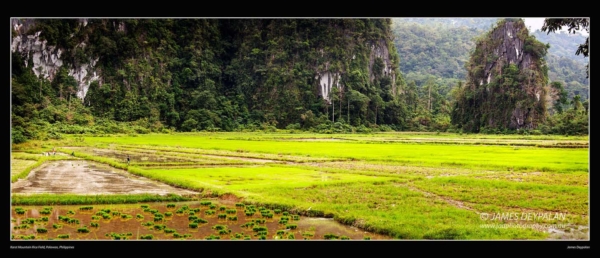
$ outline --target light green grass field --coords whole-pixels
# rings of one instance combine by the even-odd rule
[[[589,226],[589,151],[586,137],[545,136],[428,134],[391,133],[361,135],[265,134],[255,133],[189,133],[185,134],[158,134],[106,137],[85,137],[83,142],[75,142],[68,139],[55,143],[64,146],[90,146],[107,151],[94,154],[89,150],[79,149],[80,157],[107,163],[135,174],[209,194],[232,194],[242,198],[244,202],[268,205],[303,214],[332,217],[343,223],[401,239],[531,239],[566,238],[579,239],[589,237],[585,228]],[[152,166],[135,161],[128,167],[110,151],[154,158],[186,159],[180,163],[208,160],[220,161],[227,160],[239,165],[224,164],[210,167],[176,168],[177,161],[164,162],[152,161]],[[483,214],[508,213],[559,213],[565,216],[563,220],[526,221],[518,220],[485,220]],[[515,226],[558,225],[565,226],[562,235],[556,236],[545,230]],[[489,224],[514,227],[501,228],[481,227]]]

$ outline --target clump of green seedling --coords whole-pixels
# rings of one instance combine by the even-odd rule
[[[93,222],[91,222],[90,225],[91,227],[98,228],[99,227],[99,223]]]
[[[192,222],[197,223],[203,224],[208,223],[208,221],[204,219],[200,218],[197,219]]]
[[[235,209],[227,209],[226,212],[228,214],[236,214],[237,212],[237,210]]]
[[[20,207],[16,207],[15,209],[15,213],[19,215],[21,215],[25,214],[26,210],[24,208]]]
[[[140,220],[144,219],[144,216],[140,214],[137,214],[136,217],[136,219],[140,219]]]
[[[226,219],[227,215],[225,214],[218,214],[218,219]]]
[[[367,240],[371,240],[371,237],[367,236],[366,236],[362,239]]]
[[[69,210],[67,213],[67,215],[75,215],[75,212],[73,210]]]
[[[255,219],[251,221],[257,224],[265,224],[266,222],[266,220],[264,219]]]
[[[298,215],[292,215],[292,220],[297,220],[295,221],[300,220],[300,216]]]
[[[282,217],[278,222],[278,224],[285,225],[288,223],[288,218],[284,217]]]
[[[188,220],[191,221],[195,220],[199,218],[198,216],[190,216],[189,215]]]
[[[292,230],[297,228],[297,225],[295,224],[287,224],[286,227],[286,229],[292,229]]]
[[[210,207],[208,208],[212,209],[216,209],[217,206],[213,204],[212,204],[208,206]]]
[[[28,240],[32,240],[36,239],[36,236],[32,234],[33,235],[23,236],[22,239]]]
[[[245,206],[245,204],[241,203],[236,203],[235,206],[240,208],[244,208]]]
[[[198,228],[198,223],[190,223],[189,222],[188,227],[194,229]]]
[[[253,226],[253,231],[255,232],[266,231],[268,230],[267,227],[263,226],[255,226],[254,228]]]
[[[283,211],[280,209],[275,209],[273,210],[275,214],[279,214]]]
[[[82,228],[78,228],[77,231],[79,233],[88,233],[90,232],[88,228],[86,227],[80,227]]]
[[[32,228],[27,224],[21,224],[23,225],[18,225],[14,227],[13,228],[13,229],[18,230],[23,229],[27,229]]]
[[[202,201],[201,200],[200,205],[204,206],[208,206],[212,204],[212,202],[210,201]]]
[[[154,226],[154,223],[152,222],[146,222],[141,224],[143,225],[141,226],[150,227]]]
[[[243,224],[242,223],[241,227],[245,228],[249,228],[247,229],[254,227],[255,223],[253,222],[248,222]]]
[[[149,208],[149,205],[146,204],[142,204],[141,207],[143,209]]]
[[[68,234],[61,234],[57,235],[57,238],[62,239],[66,239],[70,238],[70,235]]]
[[[164,231],[164,233],[174,233],[175,231],[175,229],[169,228],[165,228]]]
[[[176,204],[174,203],[170,203],[165,206],[168,208],[175,208],[176,206]]]
[[[326,234],[324,235],[324,239],[328,240],[335,239],[339,239],[339,236],[336,235],[331,233]]]
[[[151,234],[147,234],[145,235],[141,235],[140,237],[141,239],[145,239],[150,240],[154,238],[155,237]]]
[[[225,211],[226,209],[226,207],[224,206],[220,206],[219,209],[219,211]]]
[[[36,229],[37,233],[43,233],[41,234],[46,233],[47,233],[47,229],[45,228],[38,228]]]
[[[154,230],[159,231],[163,230],[166,226],[162,224],[155,224],[153,227]]]
[[[35,219],[33,218],[25,218],[27,219],[21,220],[21,224],[28,224],[33,225],[35,223]]]
[[[166,217],[170,217],[174,214],[171,212],[165,212],[164,216],[165,215]]]
[[[205,238],[207,240],[219,240],[220,238],[220,236],[215,236],[211,234],[211,235]]]
[[[93,206],[82,206],[78,208],[80,209],[78,210],[83,211],[88,211],[93,209]]]
[[[314,233],[308,232],[303,232],[302,235],[305,239],[310,238],[312,238],[314,235]]]
[[[222,230],[227,228],[227,226],[218,224],[217,224],[212,227],[210,228],[217,230]]]
[[[54,223],[53,226],[54,229],[58,229],[62,228],[62,225]]]
[[[52,210],[52,207],[44,207],[43,209],[39,211],[40,214],[47,215],[51,214]]]
[[[213,210],[206,210],[205,213],[205,215],[210,215],[208,216],[213,215],[215,214],[215,211]]]
[[[341,236],[340,239],[343,240],[349,240],[351,239],[347,236]]]
[[[230,216],[226,218],[228,219],[226,220],[231,221],[238,221],[238,217],[236,216]]]

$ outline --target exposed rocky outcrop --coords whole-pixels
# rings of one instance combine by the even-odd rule
[[[47,44],[47,40],[42,40],[40,36],[41,31],[37,31],[32,34],[28,34],[35,24],[33,20],[12,19],[13,34],[11,45],[11,51],[20,53],[24,60],[31,60],[34,67],[27,67],[32,69],[36,76],[40,76],[48,80],[53,80],[59,69],[64,65],[63,56],[64,50]],[[69,74],[77,80],[78,84],[77,96],[82,100],[85,96],[91,82],[99,81],[101,85],[101,78],[95,66],[98,60],[97,58],[87,63],[77,65],[75,64],[69,68]],[[76,48],[85,48],[86,44],[82,41]],[[85,20],[78,21],[85,26],[88,22]]]
[[[385,76],[391,77],[392,93],[394,96],[398,93],[396,85],[396,75],[390,54],[390,51],[385,40],[379,40],[373,43],[367,43],[366,46],[369,52],[368,57],[368,63],[366,68],[368,72],[370,82],[374,81],[377,73]],[[333,71],[329,70],[330,64],[326,62],[324,71],[317,71],[316,79],[319,81],[319,95],[329,104],[331,104],[331,96],[332,87],[336,87],[340,91],[344,91],[341,81],[341,73],[344,73],[348,71]],[[373,71],[376,58],[383,60],[383,67],[380,67],[381,71]],[[356,60],[356,55],[354,55],[348,59]],[[321,50],[321,54],[323,55],[323,51]]]
[[[467,66],[468,72],[467,83],[453,113],[453,122],[467,131],[478,132],[481,128],[494,129],[533,129],[546,118],[547,76],[547,69],[543,58],[548,47],[530,36],[522,20],[501,20],[495,28],[477,42],[476,48]]]

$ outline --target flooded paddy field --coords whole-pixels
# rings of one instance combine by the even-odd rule
[[[16,240],[35,239],[103,240],[124,239],[182,240],[229,239],[270,240],[280,239],[311,240],[336,239],[432,239],[455,240],[589,239],[589,169],[585,144],[573,143],[587,140],[556,137],[489,136],[485,138],[386,134],[330,136],[296,135],[209,134],[185,134],[90,137],[13,152],[11,174],[13,200],[10,235]],[[532,221],[485,220],[482,214],[559,214],[564,219]],[[166,207],[171,195],[196,196],[186,203],[175,201],[175,206]],[[73,202],[62,194],[72,194],[74,199],[113,195],[99,203],[89,199]],[[41,156],[55,147],[58,151],[55,157]],[[140,199],[139,194],[160,195],[155,199]],[[210,198],[215,207],[200,204],[204,198]],[[236,204],[255,205],[253,213]],[[89,210],[80,210],[82,203],[94,203]],[[117,204],[122,195],[131,204]],[[285,208],[289,213],[285,215],[273,207]]]
[[[363,231],[353,227],[343,225],[331,219],[300,216],[258,206],[239,206],[213,200],[188,202],[104,205],[19,206],[14,206],[11,212],[11,238],[15,240],[31,239],[44,240],[139,240],[147,239],[158,240],[174,240],[178,239],[197,240],[219,239],[226,240],[236,239],[243,240],[275,240],[279,239],[298,240],[340,239],[357,240],[371,239],[376,240],[392,239],[389,237]],[[254,209],[253,215],[248,211]]]
[[[49,161],[32,171],[26,179],[17,181],[11,185],[11,191],[15,194],[30,194],[49,193],[62,194],[66,193],[73,194],[93,195],[100,194],[133,194],[146,193],[166,195],[170,193],[177,194],[197,194],[197,192],[174,187],[142,177],[137,176],[101,163],[93,162],[82,160],[68,160],[64,161]]]

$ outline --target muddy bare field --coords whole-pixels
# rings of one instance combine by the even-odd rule
[[[43,207],[35,206],[18,206],[27,210],[25,214],[16,214],[14,206],[11,213],[11,234],[17,241],[22,237],[35,235],[35,239],[42,240],[56,239],[61,235],[69,235],[69,240],[114,240],[114,234],[120,235],[121,239],[138,240],[142,236],[152,234],[154,240],[169,240],[182,238],[192,240],[203,240],[210,236],[216,236],[228,240],[236,236],[257,240],[256,232],[240,226],[255,219],[260,219],[260,215],[249,217],[245,216],[242,209],[236,213],[240,221],[228,221],[218,218],[217,214],[205,216],[206,207],[202,207],[203,212],[196,214],[200,217],[206,219],[208,223],[200,225],[198,229],[189,228],[188,216],[175,215],[155,224],[161,224],[180,234],[167,233],[142,224],[153,221],[153,215],[140,209],[140,204],[130,205],[93,205],[95,209],[88,211],[79,211],[80,206],[68,205],[53,206],[52,214],[45,215],[39,214]],[[90,195],[105,194],[161,194],[195,195],[199,192],[182,189],[131,174],[100,163],[81,160],[64,160],[62,161],[50,161],[31,171],[28,177],[11,184],[11,193],[22,195],[46,193]],[[301,216],[300,220],[292,222],[297,225],[297,229],[286,229],[284,225],[278,223],[280,215],[267,220],[264,225],[268,230],[268,240],[288,238],[291,234],[294,239],[301,240],[306,239],[323,240],[326,234],[332,234],[339,237],[344,236],[354,240],[362,240],[366,237],[374,240],[391,238],[383,235],[366,232],[357,228],[344,225],[329,218],[312,218]],[[106,208],[125,214],[133,215],[133,219],[123,219],[116,216],[111,219],[92,220],[92,215],[101,210]],[[162,213],[173,211],[163,203],[151,203],[150,207],[158,209]],[[222,204],[231,207],[240,200],[225,197],[218,199]],[[225,235],[220,235],[218,230],[213,229],[214,225],[225,225],[231,232]],[[79,220],[79,224],[71,225],[60,220],[60,215]],[[29,219],[37,219],[35,223],[26,228],[19,228]],[[90,233],[78,233],[77,230],[84,226],[91,229]],[[200,208],[199,202],[186,203],[192,208]],[[37,228],[46,228],[48,232],[38,233]],[[145,219],[136,219],[137,214],[143,215]],[[99,227],[89,227],[93,223],[98,223]],[[38,221],[43,217],[47,217],[47,221]],[[61,226],[58,230],[54,228],[54,224]],[[185,205],[178,202],[178,206]],[[76,211],[71,215],[69,211]]]
[[[256,225],[266,227],[266,240],[286,239],[303,240],[324,240],[326,234],[332,234],[340,238],[344,236],[352,240],[363,240],[367,237],[372,240],[387,240],[391,237],[363,231],[354,227],[345,226],[329,218],[313,218],[301,216],[299,220],[289,220],[288,224],[293,224],[298,227],[291,229],[286,229],[286,225],[279,222],[283,215],[279,214],[267,219],[261,218],[260,213],[250,216],[246,216],[243,209],[238,208],[236,214],[226,214],[230,216],[238,216],[237,222],[219,218],[216,214],[225,214],[225,211],[220,211],[215,208],[211,209],[196,202],[176,203],[177,207],[170,208],[164,203],[148,203],[148,209],[157,209],[159,214],[173,213],[159,221],[155,221],[152,213],[141,208],[141,204],[95,205],[82,205],[94,207],[92,210],[80,211],[81,206],[71,205],[54,206],[51,213],[46,215],[40,214],[44,207],[38,206],[18,206],[27,210],[25,214],[16,214],[14,207],[11,216],[11,233],[15,240],[21,240],[20,236],[35,235],[37,240],[47,240],[58,239],[60,235],[68,235],[68,240],[113,240],[116,234],[122,240],[141,240],[144,235],[152,235],[152,240],[173,240],[178,239],[203,240],[211,236],[218,236],[221,240],[240,239],[259,240],[258,233],[250,227],[243,227],[244,224],[257,220],[264,220],[264,222]],[[197,228],[189,228],[190,216],[206,219],[207,223],[199,224]],[[107,208],[113,216],[109,219],[99,218],[92,218],[96,213]],[[27,228],[17,228],[29,218],[38,219],[47,216],[47,221],[38,220]],[[79,224],[70,224],[60,220],[62,216],[67,216],[71,219],[76,219]],[[184,206],[189,207],[184,214],[177,214],[176,210]],[[88,227],[90,233],[78,233],[78,228]],[[47,233],[36,233],[38,228],[48,229]],[[125,213],[133,217],[126,220],[120,217]],[[216,211],[211,215],[205,215],[206,210]],[[226,209],[235,209],[234,205],[229,204]],[[199,210],[193,215],[188,212],[194,209]],[[219,207],[225,203],[211,202]],[[219,226],[223,227],[226,232],[220,231]],[[160,230],[155,225],[165,226]],[[97,223],[98,227],[93,227],[91,223]]]
[[[191,195],[198,194],[198,192],[182,189],[141,177],[130,174],[100,163],[81,160],[70,160],[66,161],[56,161],[48,162],[30,172],[29,176],[10,185],[12,194],[38,194],[42,193],[75,194],[91,195],[104,194],[155,194],[166,195],[170,193],[182,195]]]

